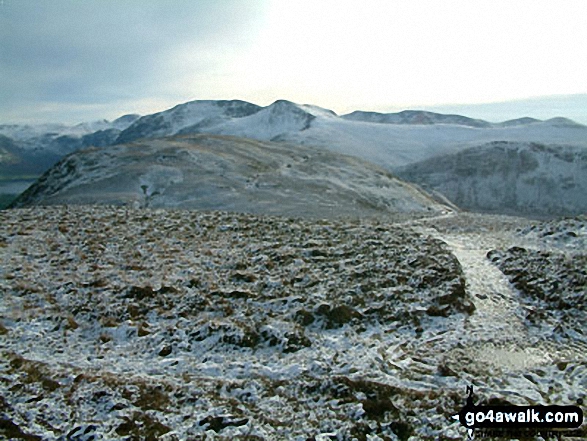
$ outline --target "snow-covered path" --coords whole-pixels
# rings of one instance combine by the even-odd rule
[[[445,242],[461,264],[466,280],[466,289],[474,302],[476,310],[465,322],[463,328],[455,327],[452,332],[464,332],[472,350],[471,356],[477,361],[499,368],[529,368],[546,361],[544,351],[539,350],[531,345],[533,339],[521,318],[523,313],[518,299],[519,295],[503,273],[485,257],[489,250],[502,246],[503,243],[498,236],[481,235],[477,234],[441,233],[436,228],[422,226],[416,229],[423,234],[428,235]]]
[[[491,248],[479,238],[472,238],[456,234],[452,235],[442,234],[431,228],[427,228],[422,232],[445,242],[459,261],[465,275],[468,293],[473,297],[476,308],[475,312],[468,321],[466,328],[471,337],[478,336],[479,339],[486,339],[489,335],[494,340],[518,341],[527,337],[524,326],[516,312],[519,307],[515,290],[502,272],[487,259],[486,254]]]
[[[508,401],[519,404],[538,403],[573,403],[587,387],[587,371],[585,363],[587,348],[582,342],[553,335],[546,323],[541,326],[531,325],[524,318],[527,313],[521,295],[502,272],[487,257],[487,252],[494,249],[507,249],[513,246],[533,248],[536,244],[517,235],[515,231],[527,221],[520,220],[520,225],[501,224],[500,219],[492,220],[490,216],[476,224],[477,218],[471,216],[451,215],[432,218],[415,222],[414,229],[420,233],[443,241],[459,261],[466,279],[466,289],[476,307],[475,312],[465,319],[455,317],[448,329],[429,336],[413,348],[414,352],[437,360],[444,375],[448,375],[448,383],[458,388],[467,381],[477,385],[482,377],[484,385],[477,388],[481,393],[487,395],[501,394],[508,397]]]

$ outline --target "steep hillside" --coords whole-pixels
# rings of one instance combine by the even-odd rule
[[[495,142],[444,156],[440,156],[397,169],[398,175],[425,188],[440,192],[456,205],[469,210],[538,216],[573,215],[587,212],[587,148],[529,143]]]
[[[351,216],[355,217],[407,212],[433,213],[445,210],[444,206],[433,201],[424,193],[410,185],[395,178],[386,171],[359,159],[312,148],[223,136],[197,135],[187,135],[178,137],[147,140],[129,144],[83,150],[67,156],[17,199],[15,206],[54,204],[103,204],[210,209],[295,216],[317,216],[322,217]]]

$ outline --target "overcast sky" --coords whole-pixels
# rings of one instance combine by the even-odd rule
[[[568,116],[587,123],[587,59],[585,49],[587,38],[587,0],[575,0],[197,0],[0,0],[0,122],[47,121],[76,122],[101,118],[112,119],[125,113],[152,113],[192,99],[241,99],[265,106],[278,99],[315,104],[343,113],[355,110],[395,111],[408,108],[484,109],[480,106],[445,107],[450,104],[473,104],[557,95],[575,95],[565,108],[566,97],[557,97],[557,115]],[[547,117],[551,101],[535,101],[534,117]],[[510,115],[503,109],[504,119],[520,115]]]

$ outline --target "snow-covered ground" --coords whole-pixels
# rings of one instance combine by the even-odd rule
[[[451,214],[413,221],[355,220],[307,220],[211,212],[93,207],[37,207],[0,212],[0,435],[24,439],[220,439],[287,440],[326,439],[463,439],[467,435],[451,417],[465,404],[465,387],[474,383],[480,401],[520,404],[576,404],[587,391],[587,341],[583,324],[578,320],[559,325],[557,307],[541,308],[539,322],[528,311],[552,300],[532,297],[537,291],[523,292],[516,271],[541,287],[546,277],[572,300],[586,295],[580,277],[584,272],[585,218],[537,224],[528,220],[502,216]],[[548,265],[528,265],[519,259],[515,246],[531,253],[549,250]],[[583,317],[585,304],[578,301],[561,311],[568,317]],[[543,237],[556,240],[549,231],[565,237],[552,246]],[[565,274],[572,274],[573,286],[567,284]],[[549,270],[534,281],[530,275]]]
[[[0,134],[18,141],[30,141],[36,138],[41,138],[49,135],[58,136],[66,136],[79,137],[93,133],[102,130],[114,129],[121,130],[125,129],[141,116],[132,114],[134,115],[125,115],[113,121],[101,120],[80,123],[72,125],[54,123],[38,124],[0,124]]]
[[[358,157],[394,173],[402,172],[402,167],[414,167],[405,171],[407,179],[432,190],[461,208],[477,211],[530,216],[556,216],[582,214],[586,205],[584,175],[587,146],[587,127],[563,118],[540,121],[530,118],[521,118],[501,124],[494,124],[457,115],[444,115],[418,111],[407,111],[396,114],[378,114],[363,112],[340,116],[329,110],[313,105],[302,105],[281,99],[265,107],[237,100],[203,100],[180,104],[170,109],[145,116],[127,115],[112,122],[100,121],[72,126],[54,125],[32,126],[0,125],[0,177],[16,175],[38,176],[67,154],[86,147],[101,147],[172,136],[202,134],[227,135],[259,141],[278,141],[294,146],[307,146]],[[519,150],[523,169],[497,166],[498,173],[479,166],[478,162],[492,166],[500,157],[506,165],[511,162],[502,149],[494,146],[501,143]],[[539,152],[529,146],[540,146],[544,152]],[[477,168],[482,168],[484,172],[480,177]],[[504,179],[504,168],[509,174]],[[570,154],[574,159],[566,161]]]

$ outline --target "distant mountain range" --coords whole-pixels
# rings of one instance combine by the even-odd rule
[[[309,146],[337,153],[359,157],[421,185],[456,204],[471,210],[492,211],[531,215],[572,214],[587,211],[587,202],[574,196],[585,189],[583,180],[587,142],[587,127],[562,117],[542,121],[527,117],[496,123],[461,116],[414,110],[388,114],[358,111],[340,117],[333,111],[312,105],[302,105],[281,99],[265,107],[238,100],[225,101],[194,101],[178,105],[168,110],[144,116],[126,115],[112,122],[101,121],[73,126],[34,126],[0,125],[0,174],[6,178],[17,173],[38,173],[65,155],[87,147],[103,147],[171,136],[200,134],[221,135],[257,140],[287,143],[291,146]],[[502,195],[503,191],[492,187],[491,205],[486,203],[487,197],[464,198],[455,188],[468,181],[461,176],[456,185],[450,161],[472,159],[466,179],[485,179],[494,172],[496,183],[504,168],[475,167],[476,161],[484,162],[485,154],[492,158],[491,165],[500,159],[507,162],[509,156],[503,152],[504,145],[524,149],[526,156],[540,155],[539,164],[531,177],[525,168],[510,168],[509,183],[515,177],[531,187],[530,181],[557,187],[556,191],[540,192],[541,197],[530,200]],[[558,160],[556,156],[562,150],[573,156],[572,167],[550,167]],[[529,145],[541,145],[545,148],[539,153]],[[445,181],[440,183],[440,175],[445,176]],[[561,197],[559,190],[570,198]]]

